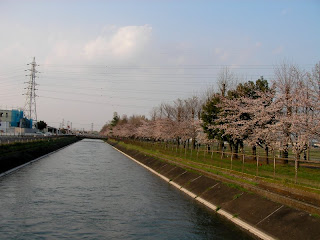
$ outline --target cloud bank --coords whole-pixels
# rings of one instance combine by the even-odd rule
[[[89,42],[84,46],[84,52],[85,56],[91,59],[97,56],[108,55],[117,58],[126,58],[131,57],[136,54],[140,53],[149,42],[151,37],[152,27],[148,25],[141,26],[129,26],[121,27],[117,29],[111,34],[104,34]]]

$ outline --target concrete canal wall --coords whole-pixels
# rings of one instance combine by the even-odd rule
[[[12,144],[0,145],[0,176],[9,171],[25,164],[44,155],[62,148],[80,140],[81,139],[74,136],[69,136],[67,137],[63,137],[46,139],[32,142],[22,143],[16,143]]]
[[[320,239],[320,218],[312,216],[306,212],[289,207],[280,203],[275,202],[261,196],[249,192],[243,189],[231,184],[224,183],[218,180],[201,174],[149,156],[134,150],[129,150],[118,145],[113,147],[130,158],[171,184],[219,214],[236,224],[250,233],[257,238],[264,239],[286,239],[290,240],[301,239]]]

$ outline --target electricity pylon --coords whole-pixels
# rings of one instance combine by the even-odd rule
[[[33,62],[26,65],[31,65],[31,68],[24,71],[30,71],[30,74],[26,75],[26,76],[30,76],[30,80],[28,82],[24,82],[28,84],[26,88],[24,88],[28,90],[27,91],[25,94],[22,95],[26,95],[26,100],[24,108],[24,114],[26,118],[31,119],[35,122],[34,123],[35,125],[37,121],[36,102],[36,97],[37,97],[36,93],[35,93],[37,89],[36,88],[37,85],[35,81],[36,76],[36,73],[38,73],[37,69],[36,71],[36,66],[40,66],[35,63],[35,57],[33,58]]]

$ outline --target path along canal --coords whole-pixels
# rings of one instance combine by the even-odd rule
[[[248,236],[235,227],[196,202],[172,186],[115,150],[101,140],[89,140],[85,139],[55,153],[0,179],[0,239],[144,239],[250,239]]]

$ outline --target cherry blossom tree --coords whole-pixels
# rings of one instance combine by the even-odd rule
[[[320,63],[319,63],[314,66],[314,67],[312,71],[308,76],[308,86],[310,90],[308,97],[308,99],[310,102],[310,106],[312,122],[313,123],[308,129],[310,133],[315,139],[320,140],[320,88]]]
[[[301,153],[309,149],[311,139],[316,139],[319,134],[319,99],[317,96],[318,89],[312,86],[317,85],[317,78],[313,79],[311,74],[299,69],[298,67],[293,65],[289,66],[284,65],[278,70],[279,76],[275,82],[277,92],[275,102],[279,106],[281,110],[277,116],[275,125],[277,129],[283,132],[280,138],[282,148],[286,154],[290,145],[295,156],[295,165],[296,179],[297,177],[297,170]]]
[[[281,129],[283,133],[283,136],[281,140],[281,149],[285,158],[288,158],[289,145],[290,139],[290,130],[293,111],[294,97],[294,92],[297,86],[297,79],[295,78],[297,75],[297,68],[295,65],[291,65],[284,63],[275,68],[275,78],[274,83],[277,92],[276,97],[276,102],[280,105],[282,110],[281,114],[278,118],[278,125],[279,125],[278,129]]]

